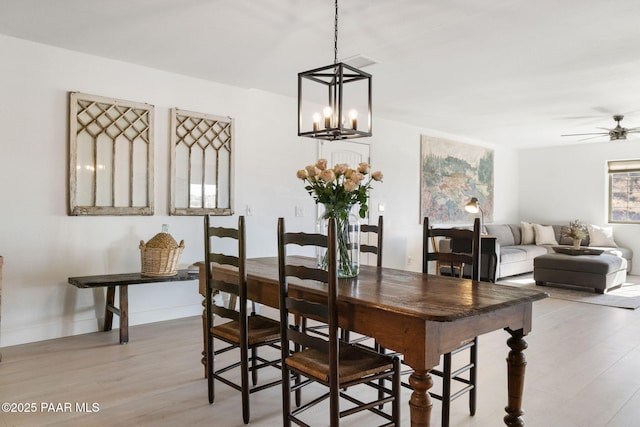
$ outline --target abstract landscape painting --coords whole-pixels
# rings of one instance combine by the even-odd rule
[[[470,224],[477,215],[466,212],[464,208],[467,202],[473,197],[477,197],[484,214],[485,223],[491,222],[493,218],[494,151],[485,147],[462,143],[446,139],[421,135],[421,218],[428,217],[431,223],[452,224]]]

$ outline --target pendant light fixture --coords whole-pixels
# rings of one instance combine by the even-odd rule
[[[372,107],[371,98],[372,90],[371,75],[347,64],[338,61],[338,0],[335,1],[334,40],[334,64],[299,73],[298,78],[298,135],[319,139],[334,140],[368,137],[372,135]]]

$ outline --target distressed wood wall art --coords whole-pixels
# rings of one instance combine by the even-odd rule
[[[70,105],[69,206],[71,215],[153,215],[154,210],[153,199],[153,174],[154,106],[147,104],[73,92],[70,95]]]
[[[172,108],[171,115],[171,215],[233,215],[233,155],[234,123],[233,118],[193,112]]]

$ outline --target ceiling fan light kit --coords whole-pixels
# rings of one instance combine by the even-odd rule
[[[604,136],[608,135],[611,141],[626,140],[629,133],[636,133],[640,132],[640,128],[625,128],[620,125],[620,123],[623,119],[625,115],[614,115],[612,120],[616,121],[616,126],[610,129],[608,128],[598,128],[607,131],[605,132],[586,133],[578,134],[566,134],[560,136],[583,136],[598,135]]]

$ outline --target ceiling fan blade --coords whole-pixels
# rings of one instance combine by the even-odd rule
[[[615,114],[609,109],[605,107],[599,106],[597,107],[593,107],[593,110],[597,111],[601,113],[612,115]]]
[[[588,138],[585,138],[579,139],[580,142],[585,141],[601,138],[603,137],[603,135],[600,135],[596,136],[592,136]]]
[[[591,116],[567,116],[556,118],[559,120],[576,120],[595,119],[601,119],[602,116],[597,116],[593,115]]]
[[[609,133],[607,132],[605,133],[590,133],[572,134],[565,134],[560,136],[577,136],[594,135],[609,135]]]
[[[596,129],[600,129],[608,131],[610,131],[613,129],[602,127],[596,127]]]

